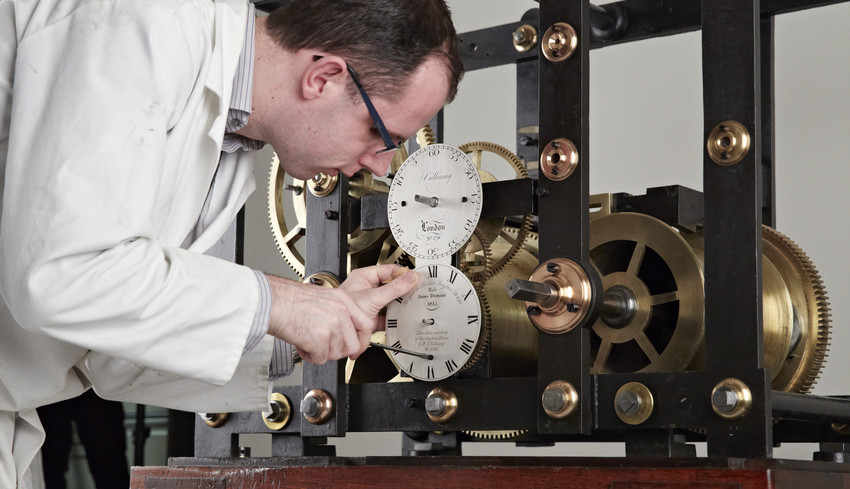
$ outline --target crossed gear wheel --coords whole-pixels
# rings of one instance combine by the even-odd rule
[[[704,317],[703,232],[684,233],[649,215],[624,212],[601,217],[590,223],[590,259],[599,272],[605,292],[626,291],[634,305],[628,316],[601,316],[592,326],[591,351],[592,373],[669,372],[701,368],[705,362]],[[774,229],[764,226],[762,230],[762,265],[764,364],[771,377],[773,390],[803,393],[809,392],[819,376],[826,356],[830,338],[830,317],[828,299],[820,276],[809,258],[793,241]]]
[[[269,222],[275,244],[286,262],[299,277],[303,279],[305,271],[305,260],[299,248],[299,244],[306,234],[306,198],[310,182],[293,178],[288,184],[287,177],[276,153],[271,162],[268,186],[267,201]],[[379,263],[393,263],[397,258],[390,233],[388,229],[362,230],[358,227],[349,237],[349,269]],[[349,180],[349,197],[359,198],[373,192],[385,193],[389,190],[387,184],[378,180],[369,172],[358,172]],[[285,203],[290,199],[292,212],[288,214]]]
[[[506,252],[495,258],[492,265],[488,270],[471,267],[468,274],[472,280],[483,280],[497,273],[505,267],[522,247],[531,229],[532,215],[524,215],[515,236],[506,230],[504,217],[487,217],[479,220],[478,228],[482,230],[492,244],[506,242],[510,245]],[[502,146],[489,142],[477,141],[461,145],[459,149],[472,157],[473,162],[478,169],[483,184],[499,180],[492,174],[481,167],[486,154],[498,157],[497,161],[506,162],[517,178],[530,178],[523,164],[514,153]],[[473,243],[465,249],[466,254],[475,253],[481,248],[473,239]],[[492,156],[485,157],[488,162],[493,160]],[[474,261],[471,257],[466,261]]]

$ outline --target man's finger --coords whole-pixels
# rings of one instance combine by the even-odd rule
[[[414,288],[419,278],[417,272],[410,270],[402,274],[385,285],[373,289],[362,291],[359,296],[366,300],[365,304],[369,304],[376,308],[370,313],[376,315],[379,310],[385,305],[393,300],[406,294]]]

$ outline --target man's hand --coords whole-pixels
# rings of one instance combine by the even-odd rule
[[[291,344],[295,345],[301,358],[315,364],[322,364],[329,360],[358,356],[368,347],[371,334],[383,326],[383,320],[377,314],[389,302],[407,293],[415,286],[418,276],[415,272],[393,265],[381,265],[353,270],[337,290],[296,282],[267,274],[270,283],[273,299],[268,333]]]

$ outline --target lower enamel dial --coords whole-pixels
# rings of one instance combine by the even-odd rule
[[[388,344],[409,351],[433,355],[431,360],[402,353],[392,353],[400,369],[413,378],[425,381],[438,381],[457,373],[470,359],[478,343],[481,331],[482,315],[480,301],[472,283],[461,271],[449,265],[433,264],[415,269],[420,276],[418,284],[414,290],[388,305],[386,317],[386,334]]]

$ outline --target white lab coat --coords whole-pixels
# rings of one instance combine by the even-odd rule
[[[253,188],[254,154],[240,152],[220,158],[221,140],[247,16],[247,0],[0,0],[0,174],[5,178],[0,227],[0,288],[5,304],[0,304],[0,487],[27,486],[27,471],[43,437],[34,407],[78,395],[91,385],[103,397],[194,411],[255,411],[267,406],[271,341],[268,337],[249,355],[241,354],[259,302],[258,282],[250,269],[201,254],[221,237]],[[209,211],[198,221],[209,192]],[[196,239],[180,248],[190,234]]]

